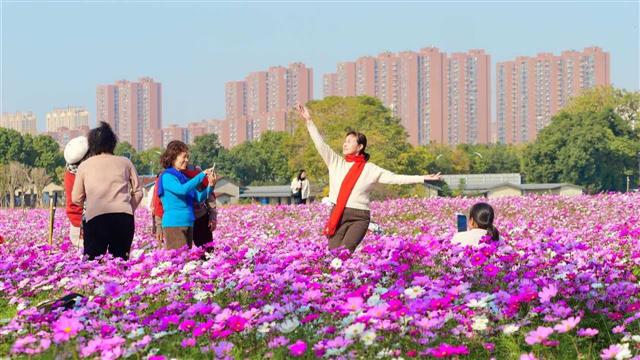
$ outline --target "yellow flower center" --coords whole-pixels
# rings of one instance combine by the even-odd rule
[[[71,327],[66,327],[65,329],[64,327],[64,332],[69,333],[71,332]]]

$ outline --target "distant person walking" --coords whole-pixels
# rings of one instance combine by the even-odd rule
[[[301,169],[296,177],[292,180],[291,185],[292,197],[295,204],[306,204],[310,193],[310,187],[309,182],[306,176],[306,171],[303,169]]]

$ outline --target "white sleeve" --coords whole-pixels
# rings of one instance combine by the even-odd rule
[[[342,159],[329,145],[325,143],[316,126],[312,121],[307,121],[306,124],[311,138],[315,146],[321,157],[324,161],[329,168],[331,165],[336,163]]]
[[[308,180],[306,180],[302,182],[302,197],[303,199],[307,199],[309,197],[310,191],[310,184]]]
[[[378,182],[384,184],[394,184],[398,185],[409,184],[417,184],[424,183],[424,176],[418,175],[402,175],[396,174],[390,171],[377,166],[379,173]]]

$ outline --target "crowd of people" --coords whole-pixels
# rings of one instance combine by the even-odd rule
[[[67,165],[64,177],[66,200],[66,212],[70,222],[69,236],[72,243],[77,247],[91,260],[108,253],[115,257],[128,259],[135,231],[134,214],[143,197],[142,187],[134,165],[128,158],[114,155],[117,142],[117,136],[107,123],[102,122],[98,127],[89,131],[88,136],[72,139],[66,146],[64,154]],[[176,249],[185,246],[204,246],[213,240],[212,233],[217,225],[214,188],[217,178],[214,169],[203,170],[189,166],[189,150],[187,145],[180,141],[171,141],[160,158],[164,169],[158,176],[154,187],[152,205],[154,231],[159,242],[165,249]]]
[[[102,122],[88,134],[71,140],[64,149],[64,156],[67,164],[64,179],[66,198],[66,212],[70,222],[69,237],[74,246],[82,248],[85,256],[91,260],[108,253],[115,257],[128,259],[135,231],[134,214],[143,197],[142,187],[134,165],[128,158],[114,155],[117,142],[116,134],[107,123]],[[322,233],[328,238],[328,249],[345,248],[353,252],[363,240],[371,223],[370,194],[375,184],[417,184],[441,179],[440,173],[423,175],[400,175],[380,167],[369,161],[366,135],[352,130],[345,135],[341,156],[325,143],[314,123],[308,108],[299,105],[297,109],[319,154],[327,166],[329,177],[329,190],[328,201],[333,207]],[[175,139],[169,143],[159,159],[163,169],[157,176],[155,185],[151,189],[152,229],[160,246],[169,249],[197,246],[205,247],[213,241],[213,233],[217,226],[217,210],[214,189],[217,179],[215,167],[203,170],[189,163],[189,146]],[[483,238],[495,241],[499,240],[499,233],[493,224],[495,215],[492,207],[485,203],[477,203],[470,209],[469,230],[456,233],[451,242],[466,246],[477,246]],[[308,204],[310,197],[310,184],[305,170],[301,169],[291,183],[293,204]]]

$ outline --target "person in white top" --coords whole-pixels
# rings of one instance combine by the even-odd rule
[[[473,205],[470,210],[468,226],[469,230],[456,233],[452,239],[452,243],[463,246],[478,246],[484,236],[489,235],[493,241],[499,241],[499,231],[495,228],[494,223],[495,213],[493,209],[489,204],[481,202]]]
[[[306,204],[310,193],[310,188],[308,179],[306,177],[306,172],[303,168],[298,172],[298,176],[293,179],[291,185],[292,197],[294,201],[294,204]]]
[[[399,175],[368,162],[369,156],[366,152],[367,140],[364,134],[356,132],[350,132],[346,135],[342,150],[342,157],[332,150],[330,146],[325,143],[312,120],[308,108],[298,104],[297,109],[299,114],[306,122],[307,129],[314,144],[321,157],[327,165],[329,173],[329,199],[334,205],[330,218],[323,231],[328,237],[329,249],[334,249],[342,246],[353,252],[365,236],[370,222],[369,195],[375,184],[418,184],[423,182],[441,180],[440,173],[431,175]]]

